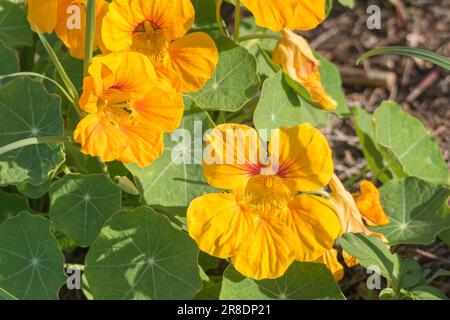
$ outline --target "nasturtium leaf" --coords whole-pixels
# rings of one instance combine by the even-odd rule
[[[284,300],[288,299],[293,300],[330,299],[340,300],[345,299],[331,273],[325,265],[316,263],[308,263],[294,262],[282,277],[274,280],[262,280],[258,281],[245,277],[240,274],[230,265],[225,271],[221,289],[220,299],[225,300]]]
[[[351,9],[354,9],[355,5],[356,5],[355,0],[338,0],[338,2],[342,5],[347,7]]]
[[[212,77],[199,92],[190,95],[199,108],[206,110],[220,110],[230,112],[234,112],[239,110],[251,99],[257,94],[259,88],[260,82],[257,72],[257,65],[255,57],[250,54],[247,50],[227,38],[221,37],[216,43],[219,50],[219,61],[215,72]]]
[[[64,272],[64,256],[58,248],[58,244],[50,230],[50,224],[48,220],[40,216],[34,216],[25,211],[23,211],[16,216],[7,220],[0,225],[0,287],[12,295],[20,299],[45,299],[50,300],[57,299],[60,287],[65,283],[66,279]]]
[[[219,300],[222,284],[222,282],[215,282],[211,281],[206,283],[200,291],[195,295],[194,300]]]
[[[415,286],[424,281],[424,277],[422,271],[422,269],[418,262],[411,258],[410,258],[400,260],[400,265],[401,283],[401,287],[407,289],[411,288]]]
[[[390,224],[371,228],[375,231],[385,235],[391,245],[404,244],[428,244],[432,243],[440,232],[448,228],[450,224],[450,212],[447,205],[447,201],[450,195],[450,191],[447,187],[441,186],[433,185],[414,177],[397,180],[392,180],[387,183],[380,189],[382,205],[389,216]]]
[[[18,300],[18,299],[6,291],[4,289],[0,288],[0,301],[5,300]]]
[[[366,268],[371,268],[374,270],[379,269],[381,275],[390,280],[395,280],[396,268],[399,264],[399,261],[397,256],[391,253],[387,245],[379,238],[372,236],[368,236],[362,233],[345,233],[340,239],[340,243],[346,252],[355,257],[359,260],[360,264]]]
[[[28,209],[28,204],[27,199],[21,196],[16,194],[6,193],[0,191],[0,223],[9,218],[14,216],[20,212]]]
[[[0,61],[3,61],[0,65],[0,76],[18,72],[20,71],[19,62],[17,55],[15,51],[4,46],[3,46],[1,42],[0,43]],[[0,80],[0,86],[7,81],[9,80],[7,79],[3,79],[5,80]]]
[[[208,114],[188,103],[180,127],[174,134],[165,136],[165,150],[162,157],[153,162],[151,166],[143,168],[133,164],[127,164],[126,166],[134,176],[136,184],[141,193],[141,197],[146,204],[154,206],[172,207],[187,207],[190,202],[195,198],[206,193],[211,193],[215,190],[206,183],[203,174],[202,164],[203,154],[203,132],[213,127]]]
[[[4,119],[0,123],[0,147],[28,138],[63,136],[63,121],[60,110],[60,98],[55,95],[50,95],[41,84],[27,78],[19,78],[0,88],[0,119]],[[22,147],[6,153],[0,156],[0,185],[7,185],[24,183],[41,184],[48,180],[54,173],[64,160],[64,155],[61,143],[49,143]]]
[[[32,33],[24,13],[20,7],[16,4],[14,4],[5,0],[0,0],[0,43],[3,43],[6,47],[13,48],[23,45],[28,46],[32,45]]]
[[[197,262],[199,250],[195,243],[185,232],[178,230],[172,226],[167,218],[158,214],[148,207],[141,207],[131,211],[122,211],[112,216],[102,229],[99,237],[93,244],[86,257],[85,274],[95,299],[191,299],[201,287],[201,280]]]
[[[308,122],[315,126],[322,126],[327,123],[328,116],[325,112],[315,109],[299,97],[287,83],[285,79],[284,75],[281,71],[272,77],[266,80],[263,85],[261,97],[256,108],[254,115],[254,123],[257,129],[263,129],[267,130],[274,129],[281,127],[290,127],[301,123]]]
[[[448,168],[440,150],[439,146],[420,121],[402,110],[401,106],[393,102],[386,101],[374,112],[375,130],[375,135],[377,144],[385,159],[389,164],[397,178],[402,178],[408,176],[412,176],[420,178],[428,182],[439,184],[449,184],[449,179]]]
[[[410,296],[415,300],[448,300],[448,299],[444,292],[443,292],[437,288],[431,286],[425,285],[420,286],[416,287],[409,292]]]
[[[368,112],[361,108],[352,108],[353,117],[355,129],[365,158],[371,171],[380,181],[384,183],[392,179],[392,175],[382,155],[378,150],[375,143],[375,130],[372,116]]]
[[[196,13],[195,22],[192,28],[193,33],[198,31],[205,32],[212,36],[212,37],[217,38],[223,35],[220,30],[217,24],[216,19],[216,0],[191,0],[194,7]],[[224,30],[226,30],[226,26],[222,20],[221,22],[223,26]]]
[[[447,246],[450,246],[450,229],[447,229],[443,231],[439,234],[439,237],[443,242],[447,244]]]
[[[87,247],[97,238],[102,226],[111,215],[121,209],[121,193],[118,187],[107,177],[103,175],[88,175],[68,174],[62,179],[53,183],[50,189],[50,206],[49,217],[54,227],[62,231],[81,246]]]
[[[40,198],[46,194],[49,190],[52,180],[50,177],[48,180],[41,184],[36,186],[32,184],[28,183],[25,183],[17,185],[18,191],[22,194],[32,199],[36,199]]]

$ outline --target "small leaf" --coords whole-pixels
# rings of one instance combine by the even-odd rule
[[[448,168],[440,150],[439,146],[420,121],[403,111],[400,105],[386,100],[374,113],[376,143],[385,160],[389,163],[390,167],[397,178],[402,178],[408,176],[412,176],[417,177],[429,182],[439,184],[448,184],[449,180]]]
[[[107,222],[86,256],[86,262],[85,273],[94,299],[191,299],[201,287],[201,281],[197,262],[199,250],[193,240],[185,233],[174,228],[166,217],[158,214],[148,207],[141,207],[132,211],[123,211],[116,214]]]
[[[225,300],[285,300],[289,299],[294,300],[331,299],[341,300],[345,299],[331,273],[325,265],[316,263],[306,263],[294,262],[287,271],[284,276],[274,280],[262,280],[258,281],[244,277],[235,270],[231,264],[227,269],[224,274],[220,299]]]
[[[447,202],[450,195],[450,190],[446,187],[433,185],[414,177],[407,177],[409,178],[398,180],[392,180],[387,183],[380,189],[383,208],[388,213],[390,222],[389,224],[371,228],[375,231],[385,235],[391,245],[404,244],[431,244],[439,233],[450,225],[450,213],[448,209]]]
[[[24,13],[18,5],[5,0],[0,0],[0,11],[1,15],[0,24],[0,43],[3,43],[5,46],[13,49],[19,46],[23,45],[27,46],[31,46],[32,42],[32,33],[31,31]]]
[[[17,187],[19,192],[27,197],[32,199],[36,199],[40,198],[46,194],[49,190],[52,180],[50,177],[48,180],[41,184],[36,186],[32,184],[28,183],[20,184]]]
[[[0,43],[0,61],[7,61],[7,63],[1,63],[0,66],[0,75],[5,75],[19,72],[20,70],[19,62],[18,57],[15,51],[4,46],[3,46],[1,42]],[[2,80],[0,78],[0,86],[8,81],[8,79]]]
[[[66,279],[64,272],[64,258],[61,252],[58,248],[58,243],[50,231],[50,223],[45,219],[39,216],[33,216],[24,211],[18,215],[5,221],[0,226],[0,287],[19,299],[41,299],[52,300],[57,299],[60,287],[65,283]]]
[[[227,38],[222,38],[217,41],[217,45],[219,50],[219,62],[215,72],[212,77],[199,92],[190,95],[199,108],[206,110],[220,110],[230,112],[234,112],[239,110],[257,94],[260,82],[257,72],[257,66],[255,58],[248,51]]]
[[[85,247],[90,245],[97,237],[104,222],[114,213],[120,210],[121,206],[121,193],[119,189],[110,179],[103,175],[93,175],[85,176],[81,175],[69,174],[62,179],[52,184],[50,191],[50,209],[49,216],[51,221],[55,228],[62,231],[81,246]]]
[[[28,204],[27,199],[21,196],[16,194],[6,193],[0,191],[0,224],[7,219],[14,216],[20,212],[28,209]]]
[[[413,299],[416,300],[448,300],[448,299],[444,292],[434,287],[426,285],[422,285],[424,286],[420,286],[416,287],[409,292]]]
[[[368,236],[362,233],[345,233],[340,239],[340,243],[347,253],[355,257],[359,260],[360,264],[366,268],[371,268],[375,267],[379,268],[381,275],[387,279],[392,280],[396,279],[395,272],[398,261],[398,257],[390,252],[388,247],[383,242],[381,239],[373,236]]]
[[[25,78],[19,78],[0,88],[0,119],[9,119],[0,123],[0,147],[28,138],[42,138],[63,135],[63,121],[60,111],[60,98],[47,93],[42,84]],[[38,185],[48,180],[64,160],[64,154],[60,143],[42,143],[22,147],[0,155],[0,185],[7,185],[25,183],[30,183]]]

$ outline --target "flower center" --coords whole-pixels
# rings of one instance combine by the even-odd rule
[[[133,33],[133,43],[132,45],[134,49],[142,52],[150,56],[154,63],[158,63],[162,62],[167,54],[168,46],[168,42],[165,38],[164,30],[157,23],[150,21],[144,21],[138,25],[135,29]]]
[[[114,88],[114,87],[105,91],[105,92],[98,102],[99,113],[113,125],[118,126],[122,121],[133,119],[133,108],[134,102],[132,98],[128,94]]]

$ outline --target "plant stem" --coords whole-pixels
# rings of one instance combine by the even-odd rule
[[[242,42],[257,39],[270,39],[279,41],[281,37],[279,35],[273,34],[251,34],[253,35],[244,36],[239,38],[239,42]]]
[[[87,7],[86,21],[85,40],[84,66],[84,76],[88,75],[88,70],[90,65],[92,61],[94,45],[95,31],[96,6],[96,0],[88,0]]]
[[[77,270],[84,271],[85,267],[84,265],[79,264],[75,264],[65,263],[64,266],[66,269]]]
[[[241,9],[240,0],[236,0],[235,8],[235,12],[234,33],[234,40],[235,42],[239,42],[240,24],[241,13]]]
[[[224,36],[227,36],[227,33],[223,27],[221,13],[221,8],[223,4],[224,0],[217,0],[216,7],[216,22],[219,28],[219,29]]]
[[[0,155],[3,155],[5,153],[24,147],[32,145],[43,144],[59,142],[69,142],[72,140],[68,137],[64,136],[50,136],[48,137],[39,137],[29,138],[17,141],[2,147],[0,147]]]

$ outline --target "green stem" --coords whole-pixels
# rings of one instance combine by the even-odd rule
[[[65,263],[64,266],[66,269],[77,270],[84,271],[85,267],[85,265],[77,264],[75,264]]]
[[[2,147],[0,147],[0,155],[2,155],[8,152],[24,147],[32,145],[43,144],[59,142],[69,142],[72,140],[68,137],[64,136],[50,136],[48,137],[37,137],[29,138],[17,141]]]
[[[239,42],[240,24],[241,13],[241,9],[240,0],[236,0],[235,9],[235,13],[234,32],[234,40],[235,42]]]
[[[224,0],[217,0],[216,7],[216,22],[218,25],[219,29],[224,36],[227,36],[227,33],[223,27],[222,20],[223,22],[221,15],[221,8],[223,4]]]
[[[88,75],[88,70],[90,65],[92,61],[94,47],[95,33],[95,29],[96,7],[96,0],[88,0],[87,7],[86,21],[85,42],[84,65],[84,76]]]
[[[274,34],[251,34],[253,35],[244,36],[239,38],[239,42],[241,42],[258,39],[270,39],[279,41],[282,38],[278,35]]]

